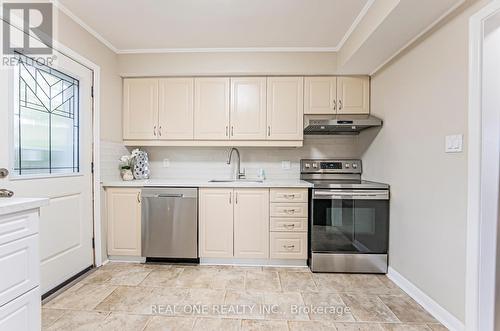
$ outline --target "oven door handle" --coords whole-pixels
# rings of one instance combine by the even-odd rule
[[[389,200],[389,190],[365,191],[323,191],[315,190],[313,195],[313,199],[323,199],[340,200],[344,199],[355,200]]]

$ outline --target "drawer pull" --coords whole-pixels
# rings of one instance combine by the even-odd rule
[[[293,199],[295,198],[295,194],[284,194],[284,197],[287,199]]]
[[[289,228],[294,228],[295,226],[295,224],[284,224],[283,226],[286,228],[291,229]]]
[[[283,245],[283,248],[287,249],[291,249],[295,248],[295,245]]]
[[[284,212],[288,214],[294,214],[296,210],[294,209],[284,209]]]

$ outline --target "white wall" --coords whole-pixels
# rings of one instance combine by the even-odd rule
[[[366,178],[390,183],[391,192],[390,266],[456,317],[463,322],[465,318],[466,205],[467,201],[467,151],[455,154],[445,154],[445,135],[465,133],[465,147],[467,140],[468,47],[468,18],[487,1],[481,1],[457,15],[404,53],[372,78],[372,113],[384,119],[384,126],[371,145],[366,142],[363,158]]]
[[[268,179],[297,179],[300,175],[300,158],[320,158],[337,157],[354,158],[359,157],[358,136],[306,136],[303,148],[281,148],[243,147],[239,148],[241,155],[241,167],[246,169],[248,177],[257,177],[260,168],[265,170]],[[148,152],[152,173],[152,178],[190,178],[203,179],[228,177],[234,174],[234,162],[230,167],[226,163],[230,147],[149,147],[143,149]],[[117,144],[106,144],[106,153],[101,161],[103,180],[115,180],[119,177],[118,166],[118,158],[126,151]],[[291,161],[291,170],[282,170],[282,161]],[[167,169],[163,167],[163,159],[168,159],[171,164]]]
[[[121,79],[118,73],[118,65],[117,55],[70,18],[65,14],[58,10],[56,17],[57,33],[58,41],[100,66],[101,71],[100,92],[100,129],[101,139],[108,141],[122,142],[121,109],[122,92]]]
[[[122,77],[139,76],[163,76],[196,75],[302,75],[327,74],[335,74],[337,66],[337,54],[332,52],[260,52],[226,52],[210,53],[175,53],[153,54],[118,54],[119,71]]]

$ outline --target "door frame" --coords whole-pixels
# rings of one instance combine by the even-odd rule
[[[56,40],[54,40],[52,48],[84,66],[88,68],[93,72],[92,77],[93,94],[92,103],[92,124],[93,128],[92,141],[92,163],[93,161],[92,187],[93,209],[92,213],[93,217],[93,233],[94,245],[93,249],[94,261],[94,266],[98,267],[102,265],[102,246],[101,215],[101,195],[100,184],[101,180],[100,169],[100,86],[100,66],[68,47]]]
[[[482,124],[482,87],[484,23],[494,15],[500,12],[500,0],[494,0],[486,5],[469,19],[469,80],[468,129],[469,136],[468,149],[468,191],[466,273],[465,329],[473,331],[483,330],[494,321],[494,310],[485,309],[492,303],[484,294],[489,291],[495,292],[495,285],[490,283],[491,276],[483,271],[483,265],[496,265],[496,252],[488,251],[487,246],[496,245],[496,239],[492,241],[491,237],[484,238],[481,234],[487,231],[481,208],[482,200],[482,177],[485,182],[491,174],[482,174],[481,167],[486,158],[482,158],[482,143],[483,139]]]

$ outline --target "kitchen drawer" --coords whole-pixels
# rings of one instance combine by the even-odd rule
[[[273,259],[307,259],[307,233],[276,232],[270,232],[271,249],[270,256]]]
[[[270,217],[299,217],[303,218],[308,216],[308,203],[271,203],[270,208]]]
[[[41,298],[38,286],[30,291],[2,306],[0,306],[0,331],[37,331],[41,330]]]
[[[271,218],[270,223],[270,230],[273,231],[299,232],[307,232],[308,222],[308,218]]]
[[[21,212],[4,216],[0,216],[0,245],[25,237],[38,233],[38,211],[29,211],[25,212]]]
[[[4,271],[0,273],[0,306],[25,293],[39,285],[39,273],[40,263],[38,249],[38,235],[33,235],[0,246],[0,270]]]
[[[308,202],[308,191],[309,190],[305,189],[282,188],[270,189],[270,202]]]

